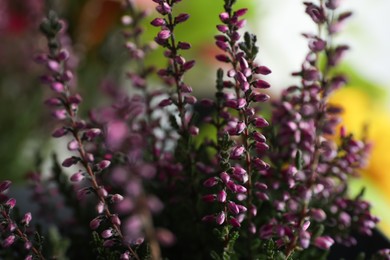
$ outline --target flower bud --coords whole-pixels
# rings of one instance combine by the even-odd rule
[[[24,216],[22,220],[21,221],[22,224],[26,226],[28,226],[31,220],[32,220],[32,216],[30,212],[27,212]]]
[[[83,173],[79,171],[79,172],[74,173],[70,178],[71,181],[74,182],[78,182],[84,179],[85,177]]]
[[[4,192],[6,190],[11,186],[12,182],[8,180],[3,180],[5,181],[0,182],[0,193]]]
[[[96,230],[100,225],[101,221],[102,221],[100,216],[97,217],[90,221],[89,225],[92,230]]]
[[[225,221],[226,216],[224,212],[222,210],[218,215],[217,213],[216,219],[215,217],[216,222],[218,225],[222,225]]]

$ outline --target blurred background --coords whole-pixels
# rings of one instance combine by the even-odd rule
[[[0,0],[0,151],[1,179],[9,179],[22,184],[27,171],[36,170],[42,158],[48,158],[54,148],[49,137],[53,128],[52,121],[42,102],[49,91],[39,83],[39,78],[45,71],[33,62],[34,56],[45,50],[45,41],[37,29],[44,14],[52,8],[68,21],[69,43],[77,57],[71,61],[77,72],[78,90],[85,99],[82,113],[86,114],[88,109],[104,104],[103,89],[106,84],[129,84],[124,76],[127,68],[127,54],[123,47],[124,42],[121,32],[120,21],[122,10],[121,1],[107,0],[71,0],[63,1],[25,0]],[[344,31],[335,41],[345,43],[351,47],[342,66],[349,79],[349,86],[332,95],[331,101],[342,105],[346,109],[343,117],[347,130],[361,137],[363,126],[368,125],[368,138],[374,144],[369,164],[362,174],[362,179],[352,181],[352,194],[357,193],[362,186],[367,187],[366,196],[373,204],[375,213],[382,219],[380,228],[390,237],[390,70],[390,15],[390,0],[343,0],[342,10],[352,10],[354,14],[347,24]],[[304,13],[303,1],[263,0],[240,0],[238,6],[249,8],[247,29],[257,34],[260,47],[259,63],[270,67],[273,73],[267,78],[273,87],[270,94],[276,99],[281,89],[297,83],[290,73],[298,70],[307,50],[307,44],[301,33],[317,30]],[[215,26],[218,22],[218,14],[221,10],[222,1],[197,0],[181,2],[178,12],[189,12],[192,18],[184,25],[177,28],[178,38],[192,43],[193,49],[185,57],[198,59],[196,69],[188,73],[187,80],[193,87],[197,96],[205,97],[214,92],[214,72],[218,65],[214,60],[216,50],[213,37],[216,32]],[[137,6],[153,16],[155,3],[150,0],[136,0]],[[152,41],[157,31],[148,24],[153,18],[146,18],[144,41]],[[161,50],[157,50],[147,61],[164,65]]]

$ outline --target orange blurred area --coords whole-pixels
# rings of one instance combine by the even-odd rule
[[[390,236],[390,154],[389,150],[390,146],[390,114],[385,105],[368,96],[369,95],[358,88],[348,87],[337,91],[332,96],[329,102],[343,106],[344,112],[342,116],[343,121],[342,124],[346,127],[348,132],[352,133],[359,138],[363,138],[365,125],[367,128],[367,140],[372,143],[372,149],[367,168],[362,173],[363,181],[362,179],[363,186],[368,186],[368,193],[372,192],[377,195],[368,195],[368,199],[373,203],[375,212],[377,212],[382,221],[379,226],[386,233]]]

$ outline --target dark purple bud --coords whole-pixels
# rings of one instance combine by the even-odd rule
[[[321,237],[317,237],[314,241],[314,245],[319,248],[324,250],[328,250],[334,243],[334,240],[329,236],[319,236]]]
[[[57,98],[50,98],[48,99],[44,102],[44,103],[49,106],[52,106],[53,107],[62,105],[61,99]]]
[[[111,163],[109,160],[103,160],[96,165],[98,169],[98,170],[102,170],[108,168]]]
[[[82,101],[82,97],[78,94],[73,95],[75,96],[70,96],[68,100],[70,104],[80,104]]]
[[[245,169],[244,169],[240,166],[235,166],[233,167],[232,168],[232,173],[235,175],[243,175],[247,173]]]
[[[246,193],[247,191],[247,190],[244,186],[236,184],[235,186],[237,194],[238,193]],[[248,178],[247,174],[243,175],[242,178],[244,180],[242,180],[244,183],[247,182],[247,178]]]
[[[324,23],[326,21],[326,17],[323,8],[322,8],[311,3],[305,3],[306,7],[306,12],[312,19],[315,23],[320,24]]]
[[[69,151],[74,151],[78,149],[79,149],[79,145],[77,141],[76,140],[72,140],[68,143],[67,147]]]
[[[218,61],[228,63],[231,61],[229,57],[225,55],[221,54],[217,55],[215,57]]]
[[[108,247],[106,248],[113,247],[115,244],[115,240],[111,239],[107,240],[106,239],[103,243],[103,247]]]
[[[196,97],[192,96],[185,96],[184,98],[184,102],[188,104],[195,104],[197,101]]]
[[[64,160],[62,164],[63,167],[71,167],[73,165],[77,164],[80,160],[80,158],[78,157],[73,156],[71,157],[70,157]]]
[[[309,68],[311,69],[305,69],[302,74],[303,79],[309,81],[316,81],[320,79],[320,73],[317,69],[313,68]]]
[[[22,224],[26,226],[28,226],[32,219],[32,216],[30,212],[27,212],[24,216],[22,220],[21,221]]]
[[[218,192],[217,195],[217,201],[224,203],[226,201],[227,195],[226,191],[224,190],[222,190]]]
[[[183,70],[186,71],[190,70],[195,64],[195,60],[190,60],[192,61],[185,62],[182,67]]]
[[[70,70],[66,70],[63,74],[62,76],[62,80],[65,81],[69,81],[73,79],[73,74]]]
[[[263,80],[256,80],[253,85],[256,88],[266,89],[270,87],[270,84],[267,82]]]
[[[85,177],[83,173],[79,171],[79,172],[74,173],[70,178],[71,181],[74,182],[78,182],[84,179]]]
[[[257,127],[260,128],[266,127],[270,125],[269,124],[264,118],[260,117],[257,117],[253,119],[252,124]]]
[[[115,194],[111,196],[111,201],[112,203],[116,203],[120,202],[124,200],[124,197],[122,195],[118,194]]]
[[[53,117],[59,120],[63,120],[67,118],[67,111],[64,109],[56,109],[58,110],[54,110],[52,113]]]
[[[181,13],[183,14],[179,14],[176,18],[175,16],[174,23],[176,24],[184,22],[188,20],[190,16],[188,15],[190,14],[185,13]]]
[[[225,172],[222,172],[220,175],[221,180],[226,184],[230,181],[230,175]]]
[[[350,11],[342,13],[341,13],[338,18],[339,19],[337,19],[339,23],[344,21],[346,19],[352,16],[352,12],[348,12]]]
[[[170,98],[162,100],[159,104],[159,107],[165,107],[171,105],[173,103],[171,99]]]
[[[12,198],[11,198],[7,200],[5,204],[7,206],[11,209],[15,207],[16,203],[16,199]]]
[[[229,49],[229,44],[223,41],[216,41],[217,48],[218,46],[221,50],[226,51]]]
[[[222,225],[225,221],[226,216],[224,212],[223,211],[218,214],[217,215],[215,218],[215,220],[218,225]]]
[[[341,225],[348,227],[351,225],[351,217],[348,213],[344,212],[341,212],[339,216],[339,221]],[[375,226],[374,224],[373,228]]]
[[[121,222],[119,218],[116,214],[113,214],[110,218],[110,220],[113,225],[120,226],[121,224]]]
[[[262,192],[257,192],[255,193],[256,197],[260,200],[267,201],[269,200],[269,197],[266,193]]]
[[[195,126],[191,125],[188,130],[191,135],[193,136],[197,136],[199,133],[199,128]]]
[[[57,58],[59,61],[63,61],[67,60],[70,56],[69,51],[65,49],[62,49],[57,56]]]
[[[212,187],[218,184],[219,180],[217,177],[211,177],[207,179],[203,182],[203,186],[208,187]]]
[[[243,57],[242,56],[239,60],[241,70],[243,71],[249,68],[249,66],[247,60]]]
[[[230,221],[230,223],[233,227],[237,228],[241,227],[241,225],[239,221],[235,218],[230,218],[229,223]]]
[[[240,9],[234,12],[233,16],[238,17],[240,17],[246,14],[248,10],[247,8],[242,8],[244,9]]]
[[[222,22],[227,23],[229,20],[229,14],[226,12],[224,12],[220,14],[219,17]]]
[[[236,134],[240,135],[238,134],[240,134],[245,130],[246,126],[244,122],[240,121],[238,122],[237,123],[236,127],[235,131],[236,129]]]
[[[229,40],[226,36],[222,35],[217,35],[213,38],[215,38],[215,40],[224,42],[228,42]]]
[[[112,229],[108,229],[104,230],[101,234],[102,238],[106,239],[112,237],[110,236],[114,236],[113,235]]]
[[[267,75],[271,73],[271,71],[268,67],[264,66],[259,66],[257,67],[256,67],[254,71],[256,74]]]
[[[228,204],[228,208],[231,213],[235,215],[239,214],[240,212],[239,208],[236,203],[232,202],[233,201],[229,201]]]
[[[215,201],[217,196],[215,195],[217,194],[206,194],[208,195],[204,195],[202,198],[203,201],[206,202],[213,202]]]
[[[237,107],[235,108],[240,109],[241,109],[245,107],[247,104],[246,99],[244,98],[238,98],[237,101]]]
[[[13,235],[11,235],[9,236],[3,240],[2,245],[2,247],[6,248],[12,246],[15,241],[15,236]]]
[[[12,182],[8,180],[3,180],[5,181],[0,182],[0,193],[4,192],[6,190],[11,186]]]
[[[311,50],[315,52],[319,52],[324,50],[326,46],[326,41],[325,41],[321,39],[315,39],[309,42],[309,47]]]
[[[180,49],[186,50],[191,48],[191,44],[186,42],[180,42],[179,40],[177,47]]]
[[[256,94],[252,94],[251,99],[256,102],[265,102],[269,100],[270,98],[270,96],[266,94],[262,93],[254,93]]]
[[[243,29],[241,28],[245,27],[246,23],[246,20],[244,19],[243,20],[239,20],[236,24],[235,22],[235,25],[237,29]]]
[[[318,209],[312,208],[310,214],[311,212],[311,216],[315,221],[320,222],[324,221],[326,218],[326,214],[322,209]]]
[[[299,241],[302,248],[305,249],[309,247],[310,243],[311,236],[309,232],[305,231],[301,231],[299,234]]]
[[[331,66],[335,66],[339,64],[345,54],[346,51],[349,50],[349,46],[345,45],[339,45],[341,46],[337,46],[331,54],[329,58],[329,62]]]
[[[162,4],[156,7],[157,12],[158,12],[163,15],[165,15],[169,13],[171,13],[171,7],[167,4],[169,3],[164,2],[162,3],[160,3]]]
[[[24,244],[24,249],[26,250],[30,250],[32,247],[32,243],[30,241],[26,241]],[[31,259],[32,260],[33,259],[31,255],[28,256],[24,259],[26,260]],[[27,258],[30,256],[31,256],[31,258]]]
[[[97,217],[90,221],[89,225],[92,230],[96,230],[100,225],[101,221],[102,221],[100,216]]]
[[[91,153],[86,153],[86,158],[87,162],[94,162],[94,155]]]
[[[229,32],[228,31],[229,29],[227,25],[218,25],[216,26],[218,30],[219,31],[223,33]],[[224,42],[226,41],[221,41]]]
[[[213,215],[206,215],[208,216],[204,216],[202,219],[202,221],[207,222],[214,222],[215,220],[215,216]]]
[[[256,151],[259,153],[262,153],[268,150],[269,148],[269,146],[264,142],[256,142],[255,147],[256,147]]]
[[[89,130],[85,132],[85,136],[90,139],[93,139],[100,135],[103,132],[98,128],[93,128],[89,129]]]
[[[248,210],[247,209],[245,206],[237,204],[237,206],[239,209],[240,213],[244,213]]]
[[[247,83],[247,79],[242,72],[238,71],[235,76],[236,80],[241,84],[245,83],[246,81]]]
[[[241,146],[237,146],[232,149],[231,153],[231,157],[235,158],[239,158],[245,151],[245,150],[244,146],[240,145]]]
[[[157,27],[165,25],[166,23],[165,19],[161,18],[156,18],[151,22],[151,26],[152,25]]]
[[[163,40],[167,40],[171,35],[171,31],[166,29],[163,29],[165,30],[161,30],[158,34],[158,36],[157,34],[158,39]]]
[[[326,4],[325,4],[327,8],[332,9],[330,10],[334,10],[338,8],[341,2],[341,0],[327,0]]]
[[[98,196],[103,198],[107,197],[108,193],[104,187],[101,187],[97,189],[97,194],[100,195]]]
[[[86,187],[86,188],[79,189],[77,192],[77,198],[80,200],[84,199],[86,195],[88,195],[90,192],[90,188]]]
[[[259,158],[255,158],[252,162],[255,168],[259,170],[267,170],[270,166],[270,165],[266,163],[262,160]]]
[[[59,71],[61,67],[59,63],[57,61],[53,60],[49,60],[47,63],[47,67],[50,68],[48,69],[54,72],[59,72]]]
[[[54,92],[61,93],[64,91],[64,85],[62,83],[58,82],[54,82],[51,84],[51,88]]]
[[[210,107],[214,105],[214,101],[210,99],[204,98],[206,99],[202,99],[200,102],[201,105],[208,107]]]

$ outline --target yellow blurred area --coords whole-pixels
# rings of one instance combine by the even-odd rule
[[[342,117],[343,121],[342,123],[346,128],[348,132],[352,133],[358,138],[362,137],[365,125],[368,125],[368,139],[373,145],[372,150],[367,168],[362,173],[362,180],[351,185],[366,186],[367,188],[366,198],[373,204],[373,210],[376,215],[380,217],[381,221],[378,227],[390,238],[390,110],[389,112],[382,102],[376,102],[368,94],[357,88],[349,87],[339,90],[331,96],[330,103],[341,105],[344,110]]]

